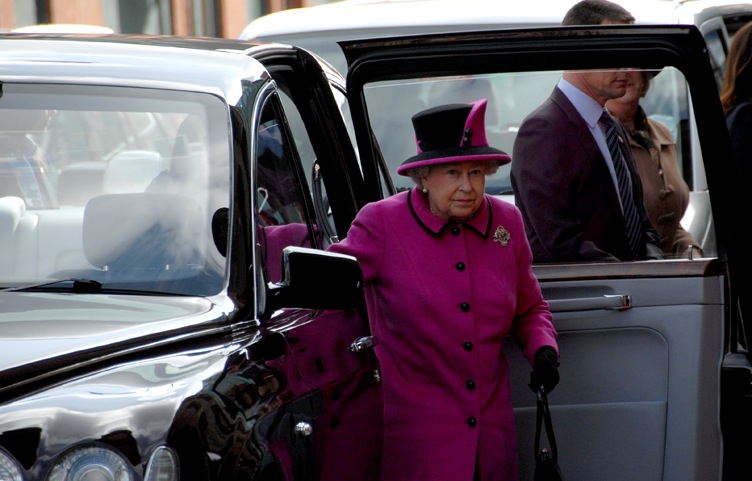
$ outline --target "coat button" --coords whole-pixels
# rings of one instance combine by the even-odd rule
[[[451,230],[451,233],[455,236],[459,236],[461,232],[460,228],[458,226],[454,226]]]
[[[470,306],[469,303],[465,302],[464,302],[460,304],[460,308],[463,312],[467,312],[470,310]]]
[[[468,390],[472,390],[475,389],[475,382],[472,380],[467,380],[466,383],[466,387]]]
[[[473,349],[473,343],[471,342],[465,342],[463,345],[464,350],[467,351],[472,351]]]
[[[456,269],[459,271],[464,271],[466,266],[465,265],[463,262],[458,262],[456,265]]]
[[[477,422],[476,418],[472,417],[471,417],[467,419],[467,423],[469,427],[475,427],[477,426]]]

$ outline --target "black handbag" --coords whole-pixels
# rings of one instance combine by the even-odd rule
[[[558,453],[552,423],[546,395],[542,387],[537,390],[537,413],[535,443],[534,444],[535,464],[534,481],[563,481],[563,477],[558,464]],[[540,449],[541,431],[543,422],[545,425],[545,429],[549,444],[550,450],[546,448]]]

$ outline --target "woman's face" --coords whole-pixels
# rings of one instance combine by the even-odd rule
[[[484,193],[487,162],[477,161],[479,162],[462,162],[436,165],[431,167],[428,175],[422,178],[423,187],[428,190],[427,196],[434,213],[441,218],[457,221],[462,221],[475,212],[481,205]]]
[[[627,70],[627,76],[626,91],[624,95],[617,99],[609,100],[607,107],[613,103],[633,104],[637,104],[644,93],[644,82],[642,73],[638,70]]]

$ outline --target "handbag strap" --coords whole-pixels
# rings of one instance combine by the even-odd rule
[[[542,386],[537,390],[537,408],[536,431],[534,447],[534,453],[537,458],[540,447],[540,443],[542,423],[545,423],[545,428],[550,448],[552,459],[554,463],[558,463],[558,455],[554,432],[548,404],[547,397]]]

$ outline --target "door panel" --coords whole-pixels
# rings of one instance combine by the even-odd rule
[[[381,433],[381,391],[378,362],[373,351],[362,342],[357,350],[352,345],[369,337],[368,320],[358,311],[321,311],[276,307],[273,302],[263,302],[264,309],[260,314],[260,338],[276,348],[275,355],[266,358],[261,369],[272,373],[274,392],[265,391],[273,399],[253,413],[256,424],[250,440],[261,454],[261,473],[253,479],[283,479],[289,481],[309,481],[349,479],[378,481],[380,475]],[[286,83],[285,69],[273,69],[277,77],[274,85],[283,91],[269,90],[257,117],[254,133],[256,160],[252,174],[254,186],[253,204],[257,226],[256,257],[259,267],[263,266],[264,275],[260,280],[266,287],[267,300],[274,297],[273,284],[290,282],[295,275],[281,263],[283,250],[291,246],[324,249],[331,240],[324,227],[331,219],[316,217],[325,212],[312,206],[310,168],[316,158],[328,159],[328,172],[332,171],[336,158],[320,148],[326,123],[313,124],[305,120],[314,117],[335,119],[342,114],[335,108],[328,112],[323,102],[316,111],[299,91],[306,83]],[[336,144],[344,151],[344,142],[350,142],[345,133]],[[312,270],[307,275],[325,280],[325,274]],[[325,134],[335,140],[335,132],[329,129]],[[340,188],[339,196],[347,197],[347,189]]]
[[[380,173],[392,177],[394,192],[413,187],[409,180],[395,174],[398,165],[415,152],[415,143],[406,143],[388,131],[412,131],[410,116],[383,112],[372,101],[388,96],[387,89],[405,100],[399,104],[411,113],[449,101],[467,102],[487,98],[486,129],[489,143],[512,153],[512,166],[526,159],[515,156],[513,147],[522,121],[549,98],[563,71],[643,68],[653,75],[652,85],[640,102],[647,116],[666,125],[675,143],[678,166],[690,190],[689,206],[683,213],[682,224],[703,249],[703,259],[683,260],[684,252],[668,252],[664,260],[635,262],[539,264],[533,266],[552,311],[559,336],[561,382],[549,397],[559,452],[559,463],[567,479],[596,480],[652,480],[669,481],[737,479],[739,471],[748,471],[750,378],[749,345],[743,312],[748,304],[748,274],[752,259],[741,224],[730,217],[740,205],[745,205],[745,190],[732,157],[707,46],[698,28],[683,26],[596,26],[466,33],[341,42],[348,65],[348,92],[365,180],[375,186]],[[533,479],[536,398],[528,387],[531,367],[514,345],[507,345],[516,418],[521,481]],[[601,202],[591,183],[565,199],[560,184],[579,177],[576,157],[547,172],[537,190],[536,208],[555,208],[556,202],[578,204]],[[487,193],[515,203],[505,169],[486,181]],[[367,191],[377,200],[373,186]]]
[[[720,468],[721,437],[718,420],[719,402],[717,391],[706,386],[719,386],[723,331],[723,278],[710,269],[699,275],[681,278],[678,271],[685,266],[677,264],[677,277],[663,278],[647,276],[627,279],[595,279],[599,267],[581,266],[582,280],[546,281],[546,273],[555,274],[555,266],[536,266],[545,298],[551,302],[555,325],[559,334],[561,382],[549,396],[559,454],[559,463],[568,478],[584,480],[694,480],[717,479]],[[533,435],[535,431],[535,396],[528,387],[530,366],[513,344],[507,344],[506,353],[510,359],[513,400],[517,424],[521,480],[531,480],[533,472]],[[596,300],[605,293],[629,295],[633,301],[630,309],[594,309],[584,300],[588,292]],[[561,312],[554,306],[569,298],[576,299]],[[583,310],[569,310],[578,303],[584,306]],[[579,269],[568,266],[570,273]]]

